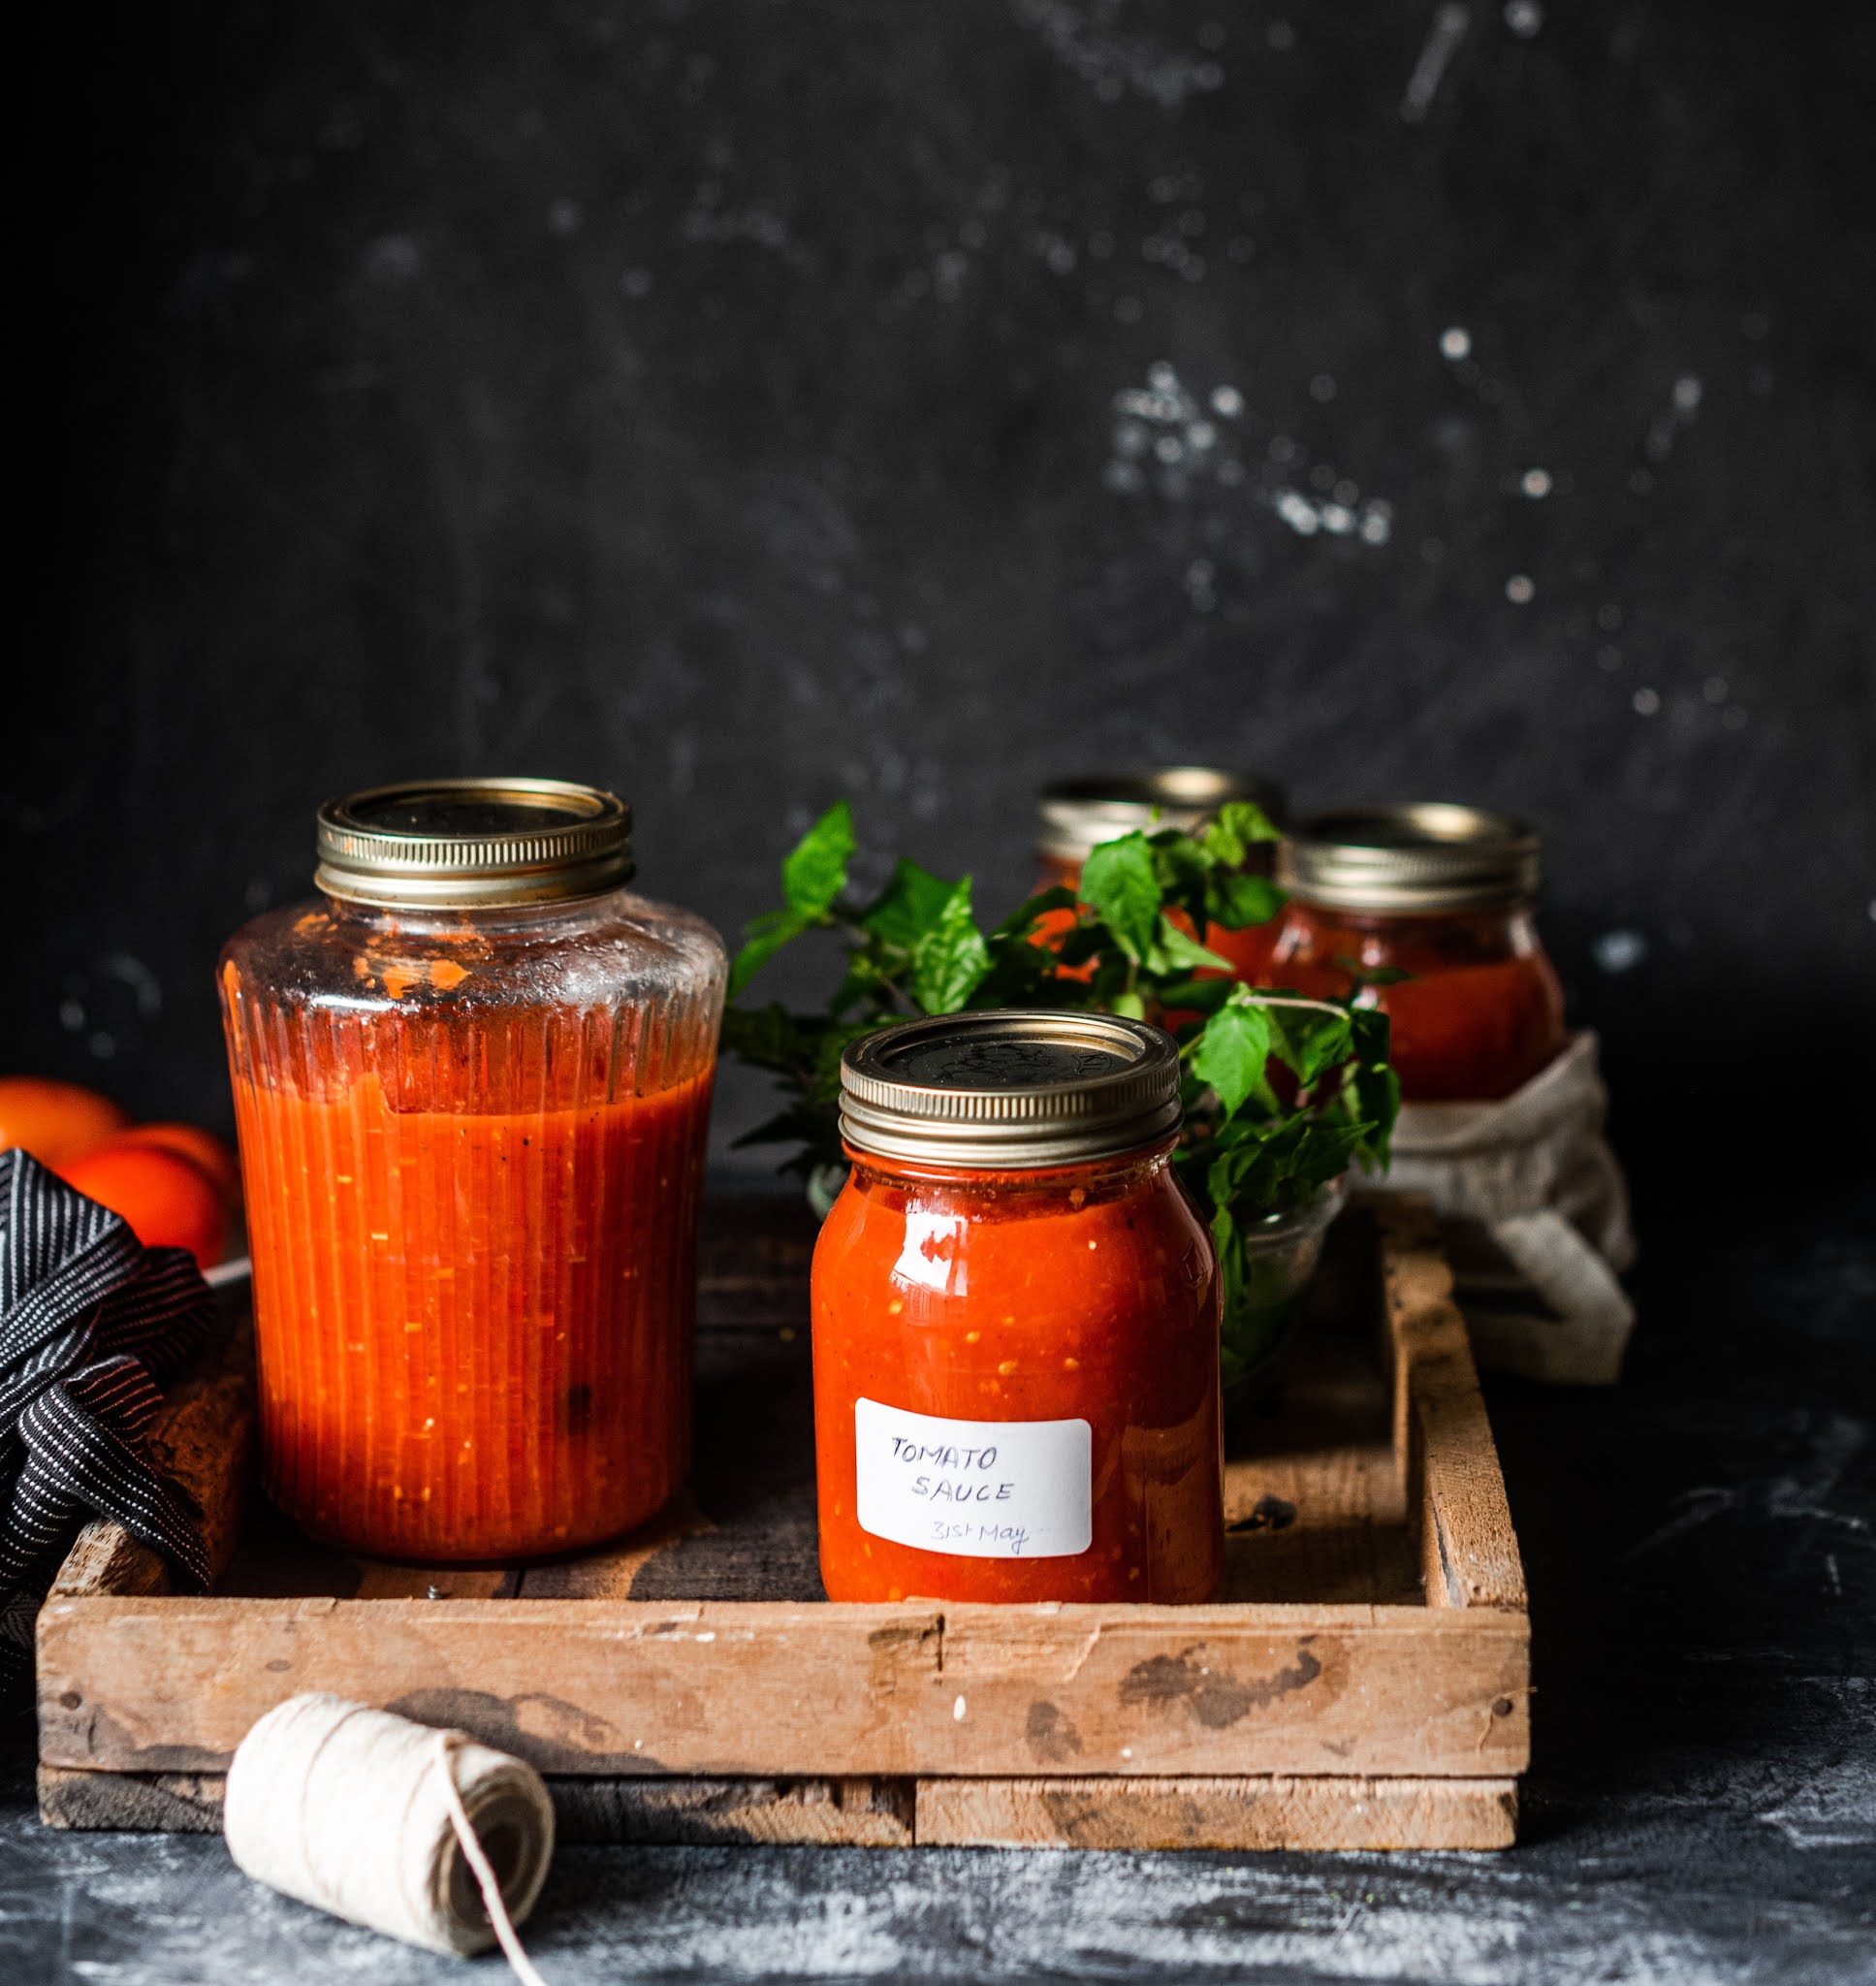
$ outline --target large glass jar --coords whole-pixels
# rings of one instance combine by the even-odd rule
[[[1274,823],[1283,821],[1286,803],[1282,787],[1263,778],[1199,766],[1174,766],[1129,772],[1091,774],[1058,782],[1042,789],[1037,799],[1038,888],[1078,885],[1084,862],[1096,845],[1137,831],[1151,832],[1169,827],[1194,833],[1226,802],[1247,801],[1258,806]],[[1264,924],[1232,929],[1209,924],[1202,943],[1230,964],[1236,977],[1249,984],[1262,984],[1278,928],[1275,918]],[[1070,927],[1072,913],[1060,911],[1039,921],[1036,937],[1043,943]],[[1253,874],[1271,874],[1274,847],[1266,842],[1253,847],[1246,866]]]
[[[1177,1049],[1163,1032],[1103,1015],[993,1011],[917,1021],[869,1037],[848,1049],[843,1065],[843,1129],[853,1170],[821,1232],[812,1265],[812,1319],[821,1570],[834,1600],[1202,1601],[1214,1594],[1223,1567],[1219,1343],[1221,1286],[1211,1240],[1169,1168],[1179,1122]]]
[[[1281,849],[1278,876],[1290,894],[1269,967],[1275,983],[1323,997],[1345,996],[1359,973],[1389,976],[1361,995],[1390,1014],[1392,1061],[1407,1101],[1491,1101],[1506,1098],[1548,1065],[1565,1043],[1562,987],[1537,934],[1533,913],[1538,884],[1539,838],[1516,820],[1468,807],[1432,803],[1319,815],[1297,825]]]
[[[389,786],[322,809],[317,900],[261,916],[230,941],[219,967],[251,1240],[265,1482],[276,1504],[314,1536],[368,1554],[430,1560],[504,1557],[571,1549],[621,1531],[657,1510],[688,1468],[695,1234],[726,960],[716,935],[695,915],[628,894],[630,812],[611,794],[552,782],[500,780]]]

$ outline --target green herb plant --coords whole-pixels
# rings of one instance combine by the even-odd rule
[[[1196,835],[1170,828],[1128,834],[1094,849],[1076,888],[1047,888],[987,930],[974,913],[970,877],[949,882],[904,859],[871,901],[855,900],[847,880],[856,846],[850,808],[842,801],[822,815],[781,864],[783,905],[752,920],[732,968],[724,1047],[778,1078],[785,1107],[740,1141],[794,1143],[787,1166],[811,1179],[844,1164],[837,1127],[840,1057],[850,1041],[917,1015],[1009,1007],[1097,1009],[1158,1022],[1174,1034],[1182,1060],[1185,1124],[1174,1167],[1215,1237],[1224,1283],[1224,1368],[1227,1384],[1251,1371],[1289,1321],[1247,1241],[1313,1201],[1353,1164],[1384,1171],[1399,1100],[1384,1013],[1358,1004],[1360,985],[1339,1003],[1244,986],[1192,933],[1266,923],[1283,905],[1277,886],[1245,868],[1253,846],[1277,834],[1255,805],[1230,802]],[[815,931],[837,936],[843,974],[822,1010],[806,1013],[740,1004],[751,981],[778,950]]]

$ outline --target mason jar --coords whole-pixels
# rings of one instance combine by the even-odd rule
[[[578,1548],[631,1527],[666,1502],[688,1469],[696,1229],[726,959],[717,936],[693,913],[631,894],[630,810],[611,793],[559,782],[494,778],[406,784],[357,793],[319,810],[316,899],[256,918],[226,945],[219,973],[251,1235],[264,1481],[277,1506],[313,1536],[368,1554],[433,1561],[509,1557]]]
[[[1163,1031],[1098,1013],[995,1011],[922,1019],[868,1036],[846,1049],[842,1068],[842,1131],[853,1169],[820,1233],[812,1264],[812,1337],[821,1571],[830,1599],[884,1602],[916,1595],[958,1600],[1199,1602],[1214,1594],[1223,1570],[1219,1275],[1211,1238],[1170,1169],[1181,1119],[1178,1050]]]
[[[1538,936],[1534,915],[1540,874],[1540,837],[1516,819],[1464,805],[1427,803],[1321,813],[1295,824],[1280,848],[1277,876],[1290,895],[1270,960],[1273,982],[1320,997],[1343,997],[1363,974],[1386,976],[1359,996],[1390,1016],[1390,1055],[1406,1101],[1501,1101],[1542,1071],[1565,1045],[1562,987]]]

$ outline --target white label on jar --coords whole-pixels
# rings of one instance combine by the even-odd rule
[[[998,1423],[926,1416],[859,1397],[854,1404],[858,1523],[868,1533],[896,1543],[957,1555],[979,1557],[1033,1557],[1079,1555],[1092,1544],[1092,1429],[1086,1419]]]

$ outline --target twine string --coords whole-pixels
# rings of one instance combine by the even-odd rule
[[[438,1732],[434,1754],[455,1834],[477,1882],[489,1919],[506,1960],[523,1986],[548,1986],[525,1952],[503,1901],[499,1881],[475,1832],[457,1782],[453,1760],[460,1734],[446,1730]]]

